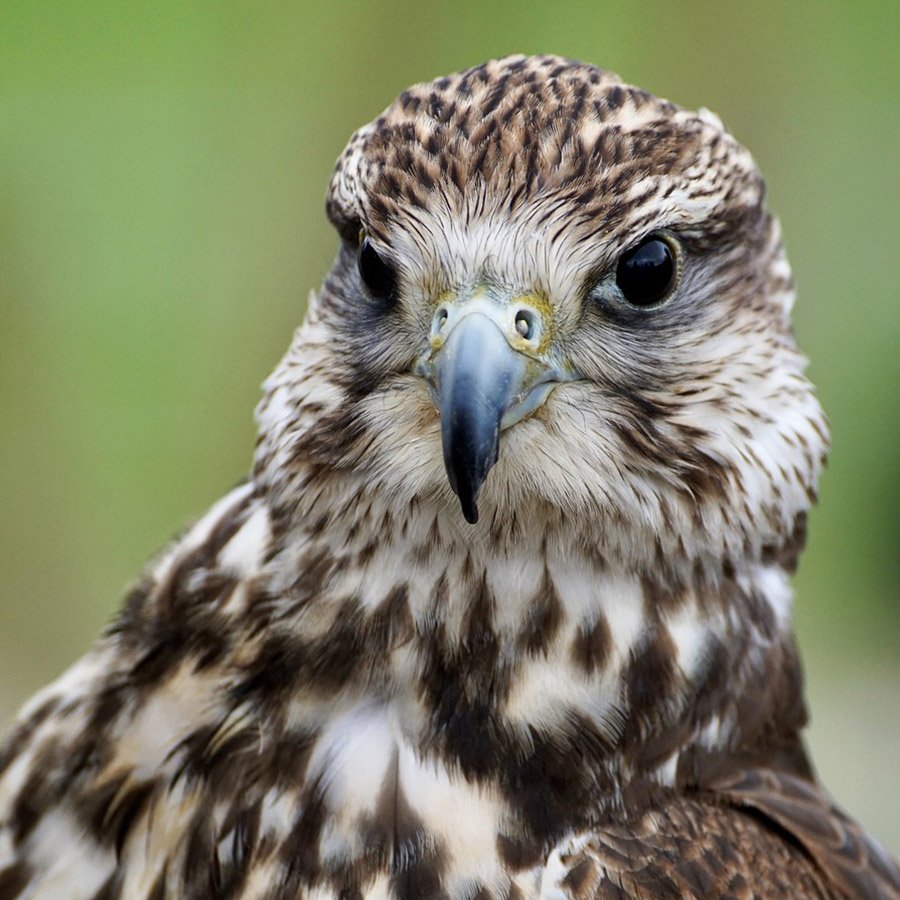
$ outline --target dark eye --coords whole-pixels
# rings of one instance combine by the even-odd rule
[[[361,278],[374,297],[381,299],[386,299],[392,295],[396,286],[396,275],[393,268],[375,249],[368,237],[364,237],[361,243],[358,256],[358,266]]]
[[[658,303],[668,296],[676,280],[677,263],[674,249],[670,242],[660,237],[650,237],[621,256],[616,271],[616,282],[625,299],[629,304],[640,307],[650,306]]]

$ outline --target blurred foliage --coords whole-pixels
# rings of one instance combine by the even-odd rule
[[[527,0],[474,4],[381,3],[161,2],[146,4],[8,0],[0,6],[0,615],[0,711],[7,712],[86,648],[150,553],[247,471],[254,435],[250,413],[262,381],[301,318],[307,292],[327,270],[336,244],[322,213],[322,196],[334,160],[353,129],[374,116],[406,85],[511,52],[556,52],[609,66],[631,81],[688,106],[708,105],[752,149],[769,180],[770,202],[782,220],[799,288],[796,329],[833,427],[834,449],[798,581],[797,623],[810,677],[814,753],[834,794],[900,849],[898,742],[900,534],[900,314],[897,241],[900,234],[900,53],[900,3],[571,2],[563,7]]]

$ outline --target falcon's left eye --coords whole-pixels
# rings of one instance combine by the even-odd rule
[[[381,299],[386,299],[392,296],[396,287],[396,273],[392,265],[383,258],[375,249],[368,237],[364,237],[360,245],[358,257],[358,268],[362,280],[374,297]]]
[[[658,304],[669,296],[677,279],[678,269],[677,251],[670,239],[662,236],[651,236],[621,256],[616,271],[616,282],[625,300],[633,306],[646,307]]]

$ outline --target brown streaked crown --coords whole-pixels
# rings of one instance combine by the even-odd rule
[[[726,133],[715,116],[703,110],[696,114],[624,82],[612,71],[555,56],[510,56],[407,89],[373,122],[356,131],[339,160],[327,194],[326,211],[342,235],[354,240],[361,227],[385,239],[389,220],[411,216],[439,201],[472,219],[501,205],[510,211],[527,206],[535,197],[551,194],[579,205],[582,219],[597,231],[622,217],[621,205],[635,203],[627,194],[641,181],[641,201],[657,190],[675,193],[713,163],[723,168],[723,178],[707,188],[709,195],[728,186],[721,203],[721,213],[731,219],[747,206],[759,207],[764,184],[747,152]]]

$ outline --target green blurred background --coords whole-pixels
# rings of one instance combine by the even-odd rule
[[[157,2],[150,4],[6,0],[0,9],[0,712],[7,718],[25,697],[81,653],[116,608],[124,587],[169,536],[243,475],[250,459],[258,385],[286,347],[308,296],[328,269],[336,243],[321,210],[333,161],[353,129],[376,115],[403,86],[511,52],[557,52],[611,67],[633,82],[688,106],[708,105],[751,148],[768,178],[771,205],[781,217],[799,288],[796,329],[833,427],[834,448],[798,580],[797,624],[808,671],[814,757],[835,796],[900,851],[900,299],[900,99],[900,3],[869,3],[513,2],[461,4],[346,2],[329,4]]]

